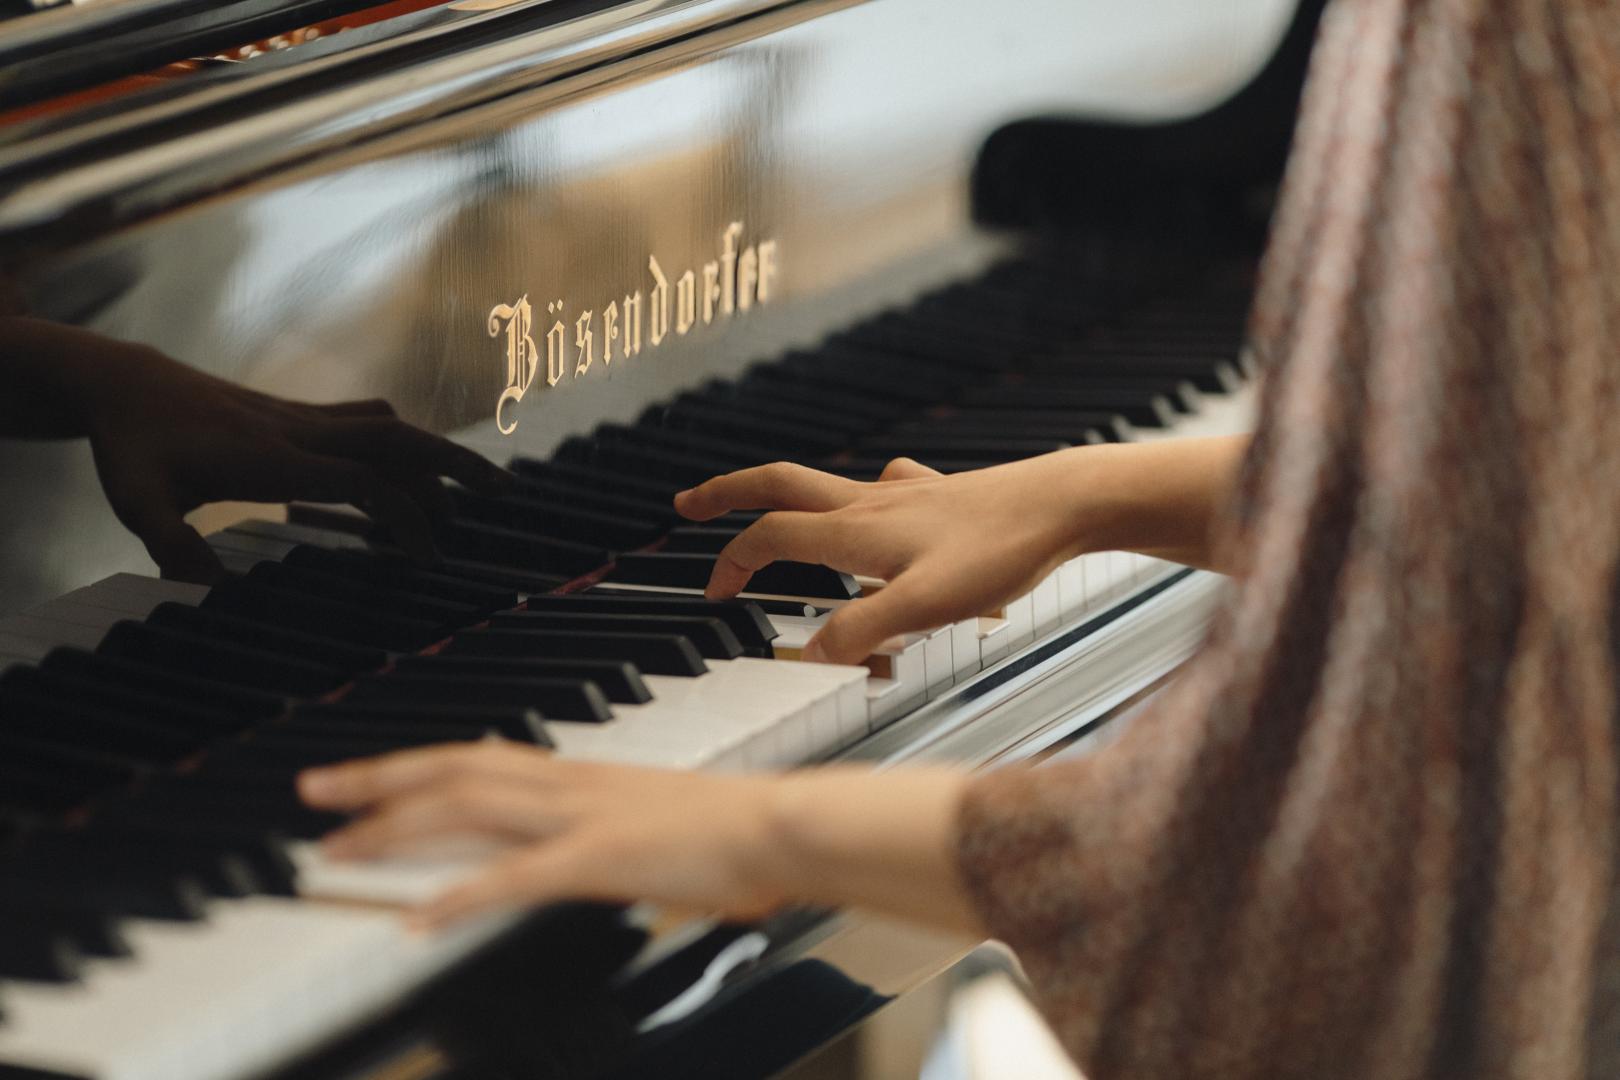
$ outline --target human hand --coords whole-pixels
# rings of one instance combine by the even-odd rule
[[[332,858],[364,859],[403,853],[446,838],[474,838],[508,845],[486,870],[411,915],[423,928],[442,925],[480,912],[575,899],[626,902],[650,900],[684,910],[752,920],[790,903],[868,906],[954,928],[974,928],[974,919],[954,866],[956,811],[965,776],[947,771],[896,771],[880,775],[857,769],[816,769],[784,776],[695,773],[568,761],[533,747],[493,740],[481,743],[418,749],[306,772],[300,777],[300,793],[313,806],[359,812],[365,816],[327,838],[324,851]]]
[[[772,510],[729,543],[721,553],[706,591],[710,597],[731,597],[743,590],[754,572],[779,559],[823,564],[845,572],[875,577],[887,582],[876,594],[839,607],[805,650],[805,659],[855,664],[896,634],[929,629],[989,612],[1031,590],[1058,565],[1087,545],[1082,530],[1099,522],[1078,510],[1074,492],[1084,487],[1091,448],[1082,448],[947,477],[907,459],[893,461],[877,483],[857,482],[794,464],[779,463],[723,475],[676,496],[675,507],[685,517],[703,522],[740,508]]]
[[[265,502],[303,501],[353,504],[374,516],[406,551],[426,562],[435,552],[430,516],[448,513],[450,503],[437,478],[445,475],[484,493],[509,488],[510,476],[478,454],[400,421],[386,402],[379,400],[322,405],[295,403],[240,387],[182,365],[151,349],[97,339],[96,366],[81,382],[83,421],[104,491],[115,514],[144,544],[164,577],[208,584],[224,575],[216,554],[182,516],[199,505],[222,500]]]

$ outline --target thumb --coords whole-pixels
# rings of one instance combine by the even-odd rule
[[[806,660],[834,663],[858,664],[891,638],[909,632],[931,628],[940,622],[927,598],[928,591],[920,587],[913,575],[903,574],[873,595],[845,604],[834,613],[806,646],[803,655]]]

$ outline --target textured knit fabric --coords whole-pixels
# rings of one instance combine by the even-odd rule
[[[1616,892],[1617,558],[1620,528],[1620,4],[1612,0],[1336,0],[1323,26],[1251,328],[1266,374],[1260,425],[1222,541],[1242,571],[1202,653],[1115,745],[1088,759],[977,780],[963,809],[961,865],[988,925],[1020,953],[1053,1027],[1093,1080],[1241,1078],[1620,1077],[1620,913]]]

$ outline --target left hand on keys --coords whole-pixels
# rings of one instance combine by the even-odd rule
[[[822,769],[787,775],[721,775],[566,761],[537,748],[492,739],[482,743],[421,749],[305,772],[299,791],[315,807],[361,812],[361,818],[327,838],[325,849],[330,858],[364,859],[408,852],[425,843],[463,836],[503,842],[512,847],[472,879],[412,914],[415,925],[436,927],[485,911],[571,899],[629,902],[644,900],[741,919],[758,918],[788,903],[865,905],[949,927],[968,928],[975,924],[954,864],[956,810],[965,776],[942,770],[893,771],[880,777],[860,769]]]

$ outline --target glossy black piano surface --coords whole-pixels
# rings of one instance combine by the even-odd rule
[[[1134,701],[1195,646],[1215,587],[1208,578],[1131,556],[1091,557],[1006,611],[901,644],[844,675],[791,660],[817,617],[872,585],[810,565],[774,566],[743,601],[711,605],[697,595],[716,552],[747,515],[691,527],[670,512],[672,494],[719,471],[784,459],[870,479],[900,453],[950,472],[1080,444],[1240,426],[1252,390],[1241,347],[1248,286],[1315,3],[1167,4],[1150,15],[1077,0],[1020,0],[997,11],[918,0],[450,3],[298,37],[308,19],[352,16],[362,5],[136,2],[0,21],[0,58],[23,58],[0,119],[0,304],[31,316],[150,346],[235,382],[304,401],[382,397],[403,416],[512,467],[518,484],[502,496],[454,490],[433,566],[412,562],[389,532],[343,506],[213,507],[194,516],[233,576],[211,590],[144,580],[152,566],[104,505],[84,446],[0,441],[0,1076],[457,1076],[764,1075],[782,1068],[948,959],[952,949],[881,968],[836,947],[860,927],[853,917],[794,912],[760,928],[670,926],[599,908],[561,908],[429,946],[392,937],[377,894],[312,862],[308,844],[337,820],[298,805],[289,778],[308,763],[495,732],[581,756],[695,767],[783,767],[830,757],[989,764],[1038,754]],[[241,1000],[260,1008],[299,983],[298,948],[329,966],[368,933],[390,958],[289,1020],[229,1016],[225,991],[194,1046],[162,1000],[147,1015],[67,1011],[146,964],[226,966]],[[82,96],[94,83],[263,36],[299,43]],[[169,938],[189,931],[252,943],[173,960]],[[61,1049],[49,1028],[113,1015],[96,1039]]]

